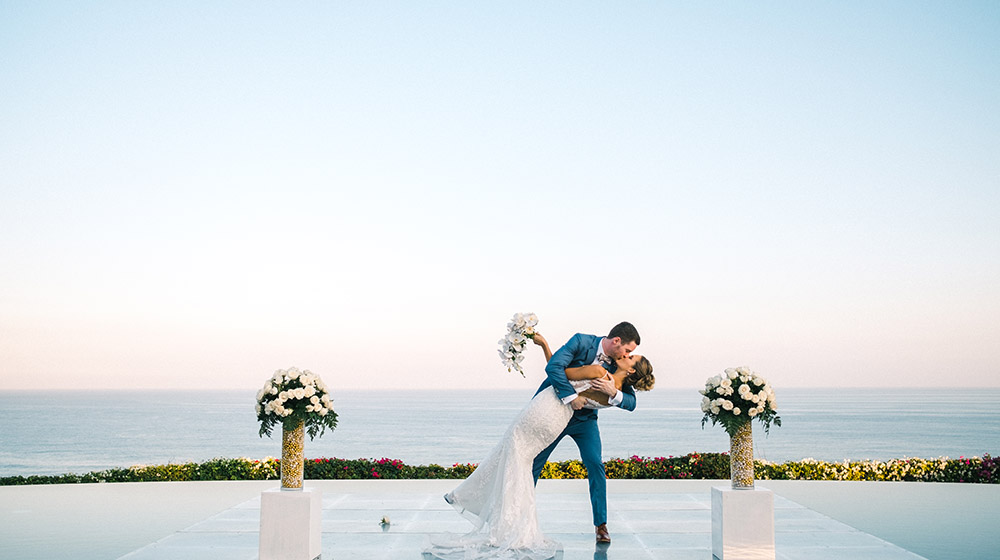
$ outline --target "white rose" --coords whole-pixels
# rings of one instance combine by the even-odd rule
[[[711,413],[715,415],[718,415],[721,411],[720,407],[714,406],[711,409]]]
[[[316,405],[320,403],[320,398],[314,395],[310,397],[310,403],[314,405]]]
[[[312,412],[314,411],[314,407],[311,405],[307,405],[305,410],[307,411],[305,412]]]
[[[306,396],[305,391],[303,388],[298,388],[293,391],[295,399],[301,399],[305,397]]]
[[[758,413],[758,409],[756,408],[752,408],[748,410],[748,414],[751,418],[755,417]]]
[[[724,374],[729,377],[731,377],[736,370],[733,368],[727,368],[724,370]]]
[[[731,410],[734,408],[734,404],[731,401],[727,400],[723,400],[721,404],[722,408],[726,410]]]
[[[323,416],[327,415],[328,411],[326,408],[322,408],[324,409],[320,409],[319,412],[320,416]]]
[[[263,408],[259,403],[255,406],[256,414],[259,416],[263,410]]]
[[[732,413],[733,411],[733,414],[738,416],[741,412],[740,408],[736,407],[734,407]]]
[[[701,409],[703,412],[707,412],[711,405],[711,400],[706,397],[703,397],[701,404]]]
[[[315,395],[316,393],[316,389],[311,385],[310,385],[304,388],[305,397],[311,397]]]
[[[296,368],[293,367],[288,370],[286,376],[291,380],[297,379],[300,375],[300,371]]]
[[[277,395],[278,393],[279,392],[277,387],[276,386],[272,386],[269,392],[272,395]]]
[[[727,388],[732,386],[732,380],[728,378],[723,380],[722,380],[720,384],[721,387],[725,387]]]
[[[752,381],[755,385],[760,386],[764,385],[765,381],[760,377],[759,376],[755,376]]]
[[[751,388],[746,384],[745,383],[739,386],[739,393],[740,393],[742,397],[751,392]]]
[[[289,392],[287,390],[285,391],[281,391],[278,395],[278,399],[282,401],[288,400],[289,396]]]

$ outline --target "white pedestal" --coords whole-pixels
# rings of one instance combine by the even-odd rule
[[[321,531],[322,497],[321,491],[308,488],[299,491],[270,490],[262,492],[259,549],[259,560],[313,560],[321,557]]]
[[[774,515],[773,494],[769,489],[757,488],[750,490],[736,490],[726,487],[712,487],[712,555],[720,560],[775,560],[774,531]]]

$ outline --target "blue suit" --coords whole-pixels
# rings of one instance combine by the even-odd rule
[[[595,527],[607,522],[606,478],[603,465],[601,440],[597,422],[597,410],[585,408],[574,412],[566,428],[555,440],[534,459],[533,473],[536,483],[544,466],[552,452],[561,440],[567,435],[574,439],[580,451],[582,462],[587,470],[594,523]],[[537,390],[540,392],[550,386],[554,387],[560,400],[576,394],[565,374],[566,367],[579,367],[592,364],[596,357],[601,337],[578,333],[553,354],[546,367],[547,378]],[[633,411],[637,405],[633,387],[628,386],[622,387],[623,399],[618,406],[626,410]]]

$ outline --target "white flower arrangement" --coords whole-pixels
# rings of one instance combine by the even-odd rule
[[[508,371],[517,370],[524,378],[525,374],[520,364],[524,358],[523,352],[529,340],[535,335],[535,327],[538,323],[538,317],[533,313],[516,313],[508,324],[508,331],[505,337],[499,341],[500,348],[498,352],[502,362]]]
[[[710,420],[713,425],[720,423],[731,437],[741,425],[754,419],[761,420],[768,434],[771,424],[781,425],[780,417],[776,414],[777,406],[774,391],[764,378],[745,367],[726,369],[723,374],[711,377],[707,380],[705,389],[698,392],[703,395],[701,409],[704,414],[702,421],[702,427]]]
[[[274,427],[279,423],[291,429],[303,421],[310,439],[323,434],[327,428],[333,430],[337,424],[337,415],[333,410],[332,401],[327,387],[320,377],[307,370],[301,371],[293,367],[286,370],[277,370],[258,392],[256,398],[256,407],[257,417],[261,424],[259,436],[270,435]]]

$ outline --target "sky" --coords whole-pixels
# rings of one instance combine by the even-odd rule
[[[748,366],[779,387],[1000,387],[1000,10],[997,2],[326,2],[0,2],[0,389],[258,388],[275,370],[294,366],[315,371],[334,389],[510,389],[536,386],[544,377],[541,352],[529,347],[524,377],[504,369],[495,350],[514,312],[534,312],[554,348],[578,331],[602,335],[623,319],[636,326],[661,388],[695,388],[727,367]]]

